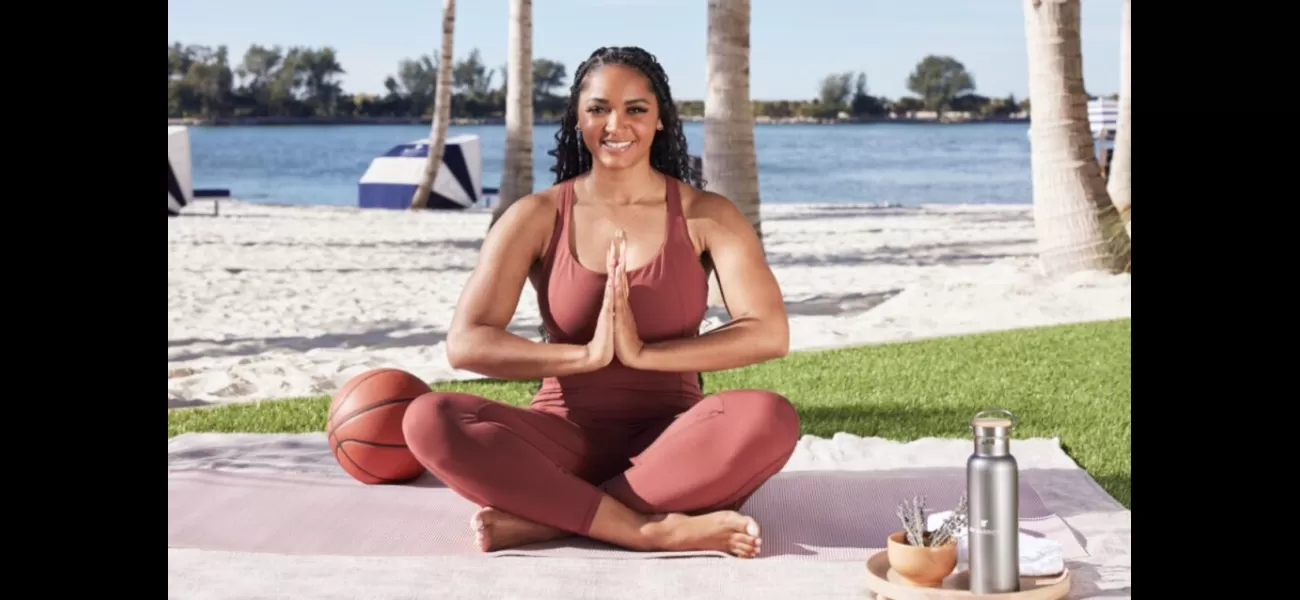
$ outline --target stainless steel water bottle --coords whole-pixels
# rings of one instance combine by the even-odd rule
[[[968,551],[970,591],[977,594],[1019,592],[1019,509],[1018,463],[1010,451],[1010,436],[1018,418],[1008,410],[997,409],[978,412],[970,421],[974,440],[974,451],[967,464],[968,524]]]

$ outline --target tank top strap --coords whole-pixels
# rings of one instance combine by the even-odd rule
[[[559,214],[562,224],[562,232],[566,237],[570,228],[570,224],[575,191],[574,190],[574,180],[572,178],[564,182],[562,189],[561,200],[559,210]]]
[[[684,216],[680,195],[680,189],[678,180],[670,176],[665,175],[666,183],[666,201],[668,213],[673,220]]]
[[[691,237],[681,198],[681,181],[673,177],[666,177],[667,189],[665,194],[668,214],[668,227],[665,253],[674,255],[676,261],[695,256],[695,247]]]
[[[545,261],[548,273],[553,270],[556,264],[568,256],[567,248],[568,248],[571,217],[571,209],[573,201],[573,179],[561,183],[560,201],[556,211],[556,219],[548,248],[548,254]]]

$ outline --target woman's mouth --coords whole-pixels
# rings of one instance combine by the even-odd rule
[[[614,141],[606,140],[601,143],[602,148],[608,152],[619,153],[628,149],[632,143],[631,141]]]

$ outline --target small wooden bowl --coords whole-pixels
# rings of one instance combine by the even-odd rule
[[[1042,577],[1021,577],[1021,590],[1017,592],[993,594],[976,594],[969,591],[969,572],[965,570],[954,573],[945,578],[939,587],[918,587],[896,572],[890,563],[889,550],[882,550],[872,555],[867,561],[867,587],[873,592],[878,600],[938,600],[961,599],[994,600],[1059,600],[1069,594],[1071,583],[1071,576],[1068,569],[1057,575]]]
[[[957,545],[955,539],[940,547],[927,547],[913,546],[906,541],[906,532],[898,531],[889,536],[887,544],[887,554],[891,567],[905,582],[918,587],[934,588],[940,586],[945,578],[952,573],[958,562]]]

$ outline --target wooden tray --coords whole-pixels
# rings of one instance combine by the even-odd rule
[[[935,588],[917,587],[903,582],[890,566],[887,550],[880,550],[867,560],[867,585],[875,593],[877,600],[944,600],[956,598],[991,600],[1058,600],[1065,597],[1070,590],[1071,577],[1068,568],[1060,574],[1046,577],[1021,577],[1021,591],[1012,593],[976,594],[969,591],[969,572],[964,570],[956,572],[945,579],[941,587]]]

